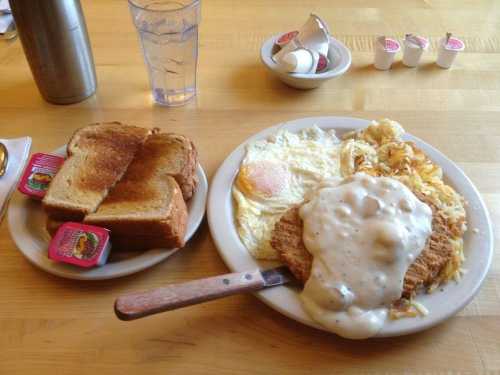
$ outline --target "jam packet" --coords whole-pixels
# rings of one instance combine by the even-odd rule
[[[62,157],[54,155],[42,153],[33,154],[24,171],[17,189],[24,194],[36,199],[42,199],[45,195],[50,183],[55,175],[61,167],[65,159]]]
[[[57,262],[61,262],[87,268],[104,265],[106,262],[110,252],[111,246],[108,230],[100,227],[73,222],[66,222],[60,226],[49,245],[48,257]]]

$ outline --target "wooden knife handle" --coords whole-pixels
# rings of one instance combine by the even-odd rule
[[[122,320],[132,320],[144,317],[150,315],[212,300],[239,293],[254,291],[261,289],[265,286],[265,282],[259,270],[245,272],[233,273],[171,285],[144,292],[131,294],[119,297],[115,302],[115,312],[118,318]]]

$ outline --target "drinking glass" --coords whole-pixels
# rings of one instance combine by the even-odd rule
[[[148,71],[153,98],[156,103],[167,106],[178,106],[184,104],[196,95],[196,82],[198,47],[198,25],[200,21],[200,0],[128,0],[134,24],[139,34],[144,58]]]

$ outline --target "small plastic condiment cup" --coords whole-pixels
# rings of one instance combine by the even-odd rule
[[[447,34],[447,36],[440,39],[439,43],[437,61],[436,59],[436,64],[442,68],[446,69],[450,68],[454,61],[458,53],[464,50],[465,46],[462,40],[451,36],[451,34]]]
[[[375,39],[375,52],[374,65],[376,69],[382,70],[386,70],[390,69],[395,57],[396,53],[400,51],[401,47],[398,41],[394,39],[382,36]]]
[[[281,48],[282,48],[295,38],[299,33],[299,31],[295,30],[296,31],[291,31],[286,33],[282,35],[277,39],[276,44]]]
[[[73,222],[66,222],[60,226],[49,244],[48,257],[54,261],[66,263],[81,267],[87,268],[104,265],[106,263],[111,247],[108,230],[100,227]]]
[[[408,34],[405,38],[404,43],[403,64],[408,67],[415,67],[418,65],[422,55],[424,51],[426,51],[429,45],[428,39],[424,37]]]
[[[302,48],[288,53],[281,57],[278,65],[280,70],[287,73],[315,73],[318,64],[319,58],[319,54],[315,51],[304,49]]]
[[[312,13],[306,23],[302,26],[296,38],[299,44],[305,48],[316,52],[325,56],[328,54],[329,42],[329,32],[325,22],[321,18]]]
[[[18,190],[24,194],[36,199],[42,199],[45,195],[50,183],[64,162],[64,158],[59,156],[42,153],[33,154],[24,171],[19,183]]]

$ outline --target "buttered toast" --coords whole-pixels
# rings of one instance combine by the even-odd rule
[[[113,239],[117,238],[119,243],[125,245],[129,244],[136,249],[144,242],[144,247],[183,247],[187,221],[187,210],[183,195],[183,190],[191,196],[195,185],[194,170],[189,164],[196,166],[196,151],[188,140],[191,149],[173,148],[179,142],[185,142],[184,137],[171,134],[154,134],[149,137],[139,151],[122,178],[111,191],[95,212],[88,215],[84,218],[85,223],[104,227],[111,231]],[[194,152],[194,156],[185,155]],[[190,159],[188,164],[182,161]],[[188,169],[184,174],[183,169]]]
[[[151,132],[149,129],[121,124],[117,122],[106,123],[87,126],[76,131],[67,145],[68,158],[52,181],[43,201],[43,208],[51,219],[64,221],[82,221],[85,215],[95,211],[108,192],[124,174],[139,149]]]
[[[67,221],[80,221],[109,229],[114,249],[143,250],[151,248],[183,247],[187,223],[187,210],[185,201],[191,198],[197,186],[196,168],[198,163],[196,148],[188,138],[180,135],[121,125],[117,122],[98,125],[92,125],[77,131],[68,145],[68,158],[51,185],[52,192],[43,203],[48,214],[47,230],[53,236],[61,224]],[[64,191],[66,182],[72,182],[69,191]],[[100,190],[92,189],[99,184]]]
[[[163,165],[164,172],[174,178],[179,185],[185,200],[189,200],[192,196],[196,188],[198,182],[196,174],[197,158],[197,152],[193,143],[186,136],[170,133],[160,133],[148,138],[148,152],[157,154],[155,157],[159,159]]]

